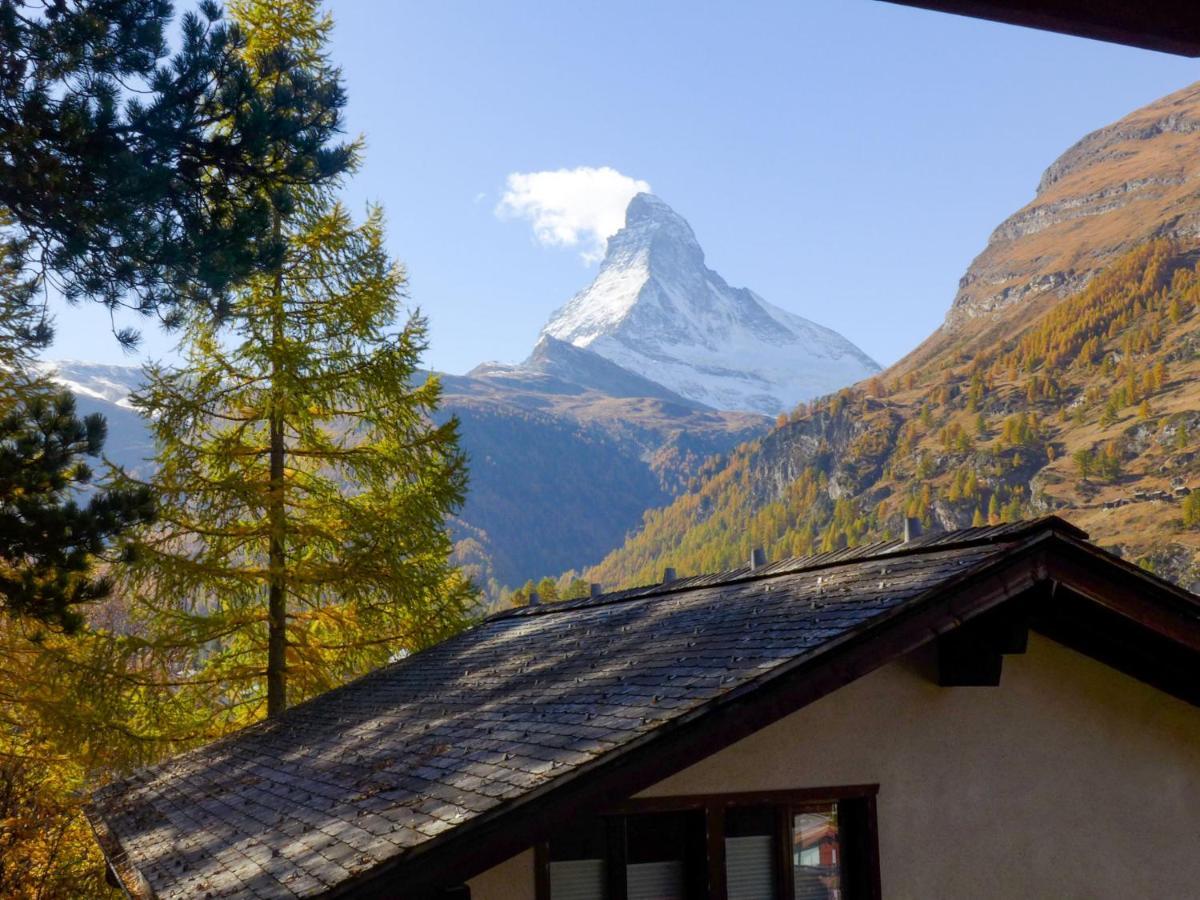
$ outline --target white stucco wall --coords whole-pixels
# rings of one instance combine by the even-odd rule
[[[881,870],[884,897],[1067,898],[1200,897],[1200,710],[1034,634],[1027,654],[1006,657],[999,688],[940,688],[931,680],[924,658],[893,663],[652,787],[643,796],[802,788],[877,782]],[[527,852],[470,882],[474,900],[533,899],[533,855]]]

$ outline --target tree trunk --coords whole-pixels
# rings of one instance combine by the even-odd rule
[[[282,268],[275,273],[275,292],[272,314],[272,341],[275,360],[272,367],[272,402],[269,421],[269,481],[268,501],[269,549],[267,691],[267,715],[272,718],[282,713],[287,707],[286,627],[287,623],[285,537],[286,533],[285,502],[285,452],[283,415],[281,399],[278,395],[279,375],[278,355],[283,344],[283,297]],[[280,224],[277,216],[275,230],[279,236]]]
[[[283,509],[284,450],[282,421],[278,413],[273,413],[270,422],[270,462],[269,523],[270,527],[269,550],[268,627],[267,690],[267,716],[273,717],[283,712],[287,705],[286,689],[286,611]]]

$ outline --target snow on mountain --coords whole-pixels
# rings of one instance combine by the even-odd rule
[[[519,391],[533,391],[546,394],[581,394],[589,392],[614,398],[650,398],[665,401],[700,410],[709,410],[707,406],[680,395],[660,384],[622,367],[595,353],[543,334],[529,357],[519,364],[488,362],[475,367],[464,377],[482,384],[502,384]]]
[[[142,369],[137,366],[110,365],[73,360],[61,360],[41,364],[41,370],[54,381],[69,389],[78,397],[86,397],[111,403],[126,409],[135,409],[128,397],[143,383]]]
[[[79,415],[101,413],[107,422],[107,437],[103,452],[106,458],[134,473],[145,474],[150,470],[155,448],[146,423],[130,402],[129,395],[143,384],[142,369],[138,366],[109,365],[70,360],[41,363],[41,369],[51,379],[69,390],[75,395]]]
[[[813,397],[827,394],[879,371],[879,365],[840,334],[770,304],[750,290],[733,288],[705,264],[704,254],[689,224],[658,197],[644,193],[636,195],[627,207],[625,227],[609,239],[606,254],[595,280],[553,315],[541,334],[591,351],[685,397],[718,409],[741,409],[773,414]]]

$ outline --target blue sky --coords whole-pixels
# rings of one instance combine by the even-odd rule
[[[1200,77],[1196,61],[863,0],[733,3],[608,0],[604,3],[341,0],[330,5],[337,23],[331,54],[343,66],[349,95],[348,127],[367,138],[366,165],[346,190],[353,206],[380,200],[389,214],[391,248],[409,269],[412,299],[431,318],[430,366],[457,374],[486,359],[517,361],[527,354],[547,316],[592,278],[586,232],[580,246],[546,246],[525,217],[496,215],[510,174],[605,166],[648,185],[691,222],[712,266],[733,285],[750,287],[771,302],[841,331],[885,365],[902,356],[939,324],[967,265],[1002,218],[1030,200],[1042,169],[1083,134]],[[144,355],[129,357],[107,335],[107,314],[86,307],[59,313],[59,339],[48,356],[126,363],[169,353],[170,339],[148,330]]]

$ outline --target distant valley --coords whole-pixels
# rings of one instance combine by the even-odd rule
[[[484,363],[465,375],[439,375],[445,392],[441,415],[460,419],[463,448],[470,459],[470,488],[466,506],[450,524],[456,541],[455,556],[491,598],[531,577],[594,565],[642,525],[643,514],[695,486],[705,466],[768,430],[774,414],[800,400],[816,397],[878,371],[877,365],[841,335],[770,305],[748,290],[731,288],[704,264],[704,254],[686,221],[656,197],[640,194],[631,202],[625,228],[613,237],[595,280],[552,317],[529,356],[519,364]],[[145,472],[153,450],[145,425],[126,398],[139,384],[140,369],[70,361],[56,364],[55,377],[76,393],[82,412],[102,412],[109,421],[108,455],[116,463]]]

